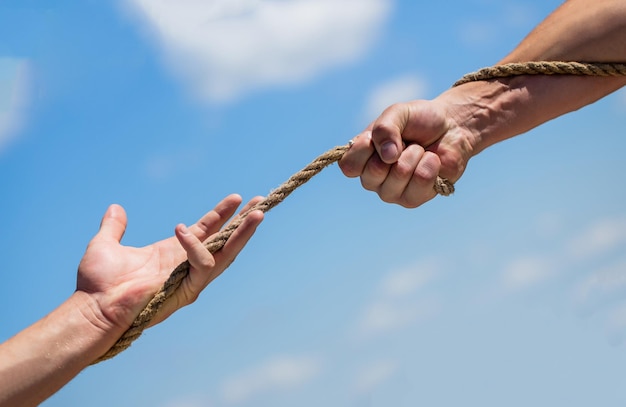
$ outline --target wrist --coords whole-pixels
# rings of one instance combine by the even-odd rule
[[[563,75],[520,75],[507,78],[472,82],[452,88],[440,96],[449,107],[449,114],[455,125],[469,133],[468,139],[472,147],[473,156],[494,144],[526,132],[550,120],[588,105],[618,89],[626,84],[626,77],[598,77]]]
[[[464,133],[471,148],[469,150],[472,157],[494,144],[515,135],[511,126],[512,116],[515,112],[512,104],[515,104],[514,98],[520,99],[523,95],[515,94],[508,82],[511,80],[495,80],[471,82],[455,87],[443,93],[440,98],[449,109],[448,114],[452,121],[451,128],[457,128]]]
[[[54,310],[44,317],[5,342],[0,347],[0,405],[37,405],[57,391],[80,372],[108,350],[123,332],[120,328],[110,327],[98,321],[98,312],[95,301],[83,292],[76,292]]]
[[[46,346],[52,346],[46,356],[46,361],[58,369],[78,372],[86,367],[108,350],[123,333],[125,329],[111,324],[103,315],[96,300],[90,294],[80,291],[76,291],[58,307],[31,327],[37,339],[33,346],[40,344],[42,348]]]
[[[103,312],[100,302],[93,295],[77,289],[66,302],[68,306],[72,306],[76,315],[76,326],[82,331],[86,341],[85,345],[88,346],[89,353],[95,354],[94,359],[107,351],[124,332],[129,327],[117,325]]]

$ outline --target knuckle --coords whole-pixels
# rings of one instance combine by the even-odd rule
[[[376,142],[381,142],[390,139],[394,137],[394,135],[399,134],[398,128],[392,122],[388,121],[380,121],[375,123],[372,131],[372,139]]]
[[[211,269],[216,266],[215,265],[215,261],[213,257],[214,256],[202,256],[197,260],[199,268],[204,269],[202,270]]]
[[[465,170],[466,166],[464,161],[459,157],[453,157],[447,156],[442,158],[441,167],[442,169],[448,177],[455,180],[461,177],[461,176]]]
[[[421,204],[413,202],[411,202],[403,199],[398,202],[398,204],[401,206],[408,209],[413,209],[419,206]]]
[[[361,186],[365,189],[369,191],[375,191],[379,188],[378,187],[380,184],[371,178],[370,177],[362,176],[360,179]]]
[[[414,167],[410,163],[400,160],[394,164],[392,168],[393,174],[397,177],[403,179],[407,179],[411,177],[414,172]]]
[[[382,191],[378,193],[379,197],[383,202],[388,203],[394,204],[399,202],[397,199],[397,195],[389,193],[390,192],[382,192]]]
[[[407,191],[405,191],[400,198],[398,202],[398,204],[405,208],[409,209],[413,209],[419,207],[424,201],[417,198],[408,196]]]
[[[435,181],[437,174],[428,169],[418,167],[414,173],[413,180],[421,186],[427,186],[431,184]]]
[[[434,154],[429,154],[418,164],[414,172],[413,178],[419,185],[424,186],[431,185],[435,180],[438,175],[441,166],[439,161]]]
[[[177,309],[193,303],[198,299],[200,293],[193,290],[188,284],[183,286],[182,285],[181,293],[181,297],[182,297],[176,307]]]
[[[386,203],[400,204],[403,191],[402,189],[389,185],[384,185],[377,191],[381,200]]]
[[[361,173],[360,166],[357,165],[354,161],[347,159],[338,162],[338,165],[343,174],[348,177],[353,178],[358,177]]]
[[[390,139],[400,136],[402,132],[401,129],[407,107],[406,103],[395,103],[386,108],[379,118],[377,119],[372,128],[372,139],[376,142],[384,141]]]
[[[377,178],[382,178],[384,179],[387,175],[390,169],[390,165],[385,163],[380,159],[378,155],[373,155],[368,162],[364,171],[370,175]]]
[[[189,305],[194,303],[199,297],[199,293],[188,293],[185,297],[186,304]]]

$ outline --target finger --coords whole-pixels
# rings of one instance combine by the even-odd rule
[[[379,196],[385,202],[403,204],[402,200],[405,190],[410,183],[420,160],[424,154],[424,150],[420,145],[412,144],[405,149],[396,163],[392,165],[386,178],[379,189]]]
[[[180,244],[186,252],[190,266],[188,274],[179,287],[175,296],[165,302],[156,317],[151,321],[150,325],[154,325],[162,321],[178,309],[195,301],[203,289],[226,269],[245,245],[254,232],[264,216],[261,211],[253,211],[247,217],[216,256],[212,255],[192,230],[181,224],[175,228],[175,234]],[[240,202],[240,198],[236,195],[235,198],[228,197],[224,200],[213,210],[220,214],[220,220],[212,219],[216,222],[223,224],[222,218],[229,218],[237,207],[236,202]],[[253,205],[259,198],[255,198],[247,205]],[[204,218],[212,214],[208,213]],[[224,207],[220,206],[225,203]]]
[[[178,224],[175,229],[175,235],[183,249],[185,250],[190,265],[188,274],[183,280],[172,298],[165,302],[150,325],[155,325],[165,319],[179,308],[192,303],[197,299],[202,289],[208,285],[211,272],[215,267],[215,260],[212,255],[204,246],[200,240],[184,224]]]
[[[213,256],[206,248],[200,240],[183,224],[178,224],[175,229],[175,234],[184,250],[186,251],[189,262],[192,268],[205,272],[211,270],[215,265],[215,260]]]
[[[373,124],[372,131],[372,142],[378,154],[384,163],[390,164],[394,163],[398,160],[403,149],[402,140],[402,135],[408,121],[409,111],[407,104],[394,104],[386,109]]]
[[[201,241],[203,241],[211,235],[217,232],[235,212],[242,201],[242,198],[236,194],[232,194],[223,199],[216,207],[205,215],[193,225],[189,227],[190,232]]]
[[[361,175],[361,184],[366,190],[379,192],[382,185],[389,173],[391,165],[383,162],[378,154],[372,154],[367,163]]]
[[[434,152],[426,151],[422,156],[417,165],[409,183],[406,188],[401,200],[403,206],[414,208],[435,197],[436,193],[434,189],[434,184],[441,168],[441,163],[439,157]]]
[[[216,262],[216,268],[217,274],[213,278],[220,274],[225,269],[234,261],[236,257],[244,247],[255,232],[257,228],[264,218],[264,213],[260,211],[256,210],[251,212],[250,212],[241,225],[235,230],[222,249],[216,253],[214,255]]]
[[[248,202],[244,206],[240,211],[238,215],[242,215],[248,211],[257,204],[265,199],[266,198],[262,196],[258,196],[253,198]]]
[[[177,226],[175,230],[176,235],[182,247],[186,250],[190,264],[189,273],[177,290],[178,301],[167,301],[161,311],[161,317],[153,323],[157,323],[179,308],[195,301],[206,286],[223,272],[232,262],[253,234],[264,215],[261,211],[252,211],[241,225],[233,234],[224,247],[215,256],[210,253],[198,238],[182,224]]]
[[[239,212],[237,216],[232,218],[228,224],[225,229],[229,227],[235,223],[235,222],[240,223],[242,217],[247,216],[247,212],[252,211],[256,205],[264,200],[265,198],[261,196],[257,196],[249,201]],[[239,226],[234,226],[237,227]]]
[[[354,178],[361,175],[369,159],[375,152],[374,147],[371,141],[371,130],[367,130],[352,139],[353,143],[343,156],[339,161],[338,164],[342,172],[348,177]]]
[[[400,135],[406,144],[418,144],[426,148],[442,137],[447,130],[448,126],[448,122],[446,119],[446,115],[442,113],[442,109],[429,101],[418,100],[403,105],[403,112],[405,121]]]
[[[123,207],[116,204],[114,204],[109,206],[102,219],[99,230],[93,240],[107,240],[120,242],[125,232],[127,224],[127,216]]]

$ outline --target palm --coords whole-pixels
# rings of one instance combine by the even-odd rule
[[[104,241],[93,239],[78,269],[77,289],[88,293],[102,295],[106,298],[126,298],[121,315],[126,315],[130,316],[138,314],[147,303],[153,293],[159,289],[175,265],[175,257],[180,261],[184,260],[185,253],[180,246],[176,247],[175,239],[173,238],[141,248],[123,246],[115,241]],[[104,315],[109,319],[120,325],[131,325],[133,317],[116,322],[118,318],[114,315]],[[177,253],[171,256],[170,252]]]
[[[205,249],[201,242],[217,231],[234,212],[241,200],[233,195],[224,200],[212,211],[208,213],[189,229],[190,234],[179,234],[181,224],[177,229],[177,237],[172,237],[141,248],[122,246],[120,242],[126,227],[126,215],[121,207],[112,206],[105,216],[100,230],[90,243],[79,266],[77,282],[77,290],[92,294],[98,303],[102,315],[108,323],[120,327],[129,327],[135,318],[164,283],[173,269],[188,257],[191,264],[189,275],[183,280],[180,288],[171,299],[166,302],[154,322],[158,323],[177,309],[192,302],[206,285],[227,267],[249,239],[262,218],[259,214],[254,215],[238,229],[220,252],[213,256]],[[244,209],[248,208],[257,201],[253,200]]]

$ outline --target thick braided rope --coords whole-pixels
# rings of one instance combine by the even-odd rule
[[[483,69],[466,75],[452,86],[457,86],[468,82],[528,74],[532,75],[541,74],[551,75],[556,74],[599,76],[626,76],[626,64],[622,64],[562,62],[529,62],[501,65]],[[269,194],[266,198],[244,213],[235,218],[228,226],[204,244],[212,254],[221,249],[232,234],[241,224],[249,213],[256,210],[267,212],[281,202],[296,189],[308,181],[326,167],[340,160],[351,144],[343,146],[338,146],[324,153]],[[167,299],[171,297],[189,272],[189,262],[185,261],[176,267],[162,287],[135,320],[131,326],[113,346],[102,356],[91,364],[95,364],[113,357],[125,350],[137,339],[148,326]],[[441,195],[448,196],[454,192],[454,185],[446,179],[438,177],[434,186],[435,191]]]
[[[549,61],[513,63],[498,65],[481,69],[477,71],[465,75],[454,84],[453,87],[469,82],[476,81],[522,75],[567,75],[590,76],[626,76],[626,63],[592,63]]]
[[[344,146],[338,146],[322,154],[300,171],[295,174],[273,191],[264,199],[245,212],[238,216],[225,228],[205,243],[206,248],[213,254],[222,248],[235,230],[240,226],[249,213],[256,210],[267,212],[280,203],[296,189],[305,183],[329,165],[338,161],[350,147],[351,143]],[[137,339],[148,326],[167,299],[171,297],[189,272],[190,263],[186,261],[176,267],[164,284],[134,321],[131,326],[113,346],[102,356],[92,363],[93,364],[112,358],[126,349]],[[454,189],[453,184],[446,180],[438,177],[434,188],[439,194],[447,196],[453,193]]]

